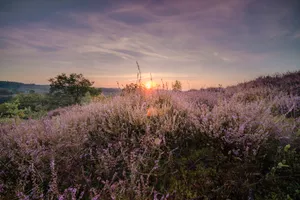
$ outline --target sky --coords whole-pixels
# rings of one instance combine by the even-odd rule
[[[294,0],[126,0],[0,0],[0,80],[16,81],[28,83],[49,84],[48,79],[62,73],[81,73],[87,78],[95,82],[94,86],[101,87],[117,87],[117,81],[122,85],[136,81],[137,73],[136,60],[139,64],[144,82],[150,79],[150,72],[154,81],[160,83],[161,79],[165,82],[171,83],[177,80],[181,81],[184,89],[196,89],[220,85],[227,86],[253,79],[261,75],[265,75],[300,70],[300,0]]]

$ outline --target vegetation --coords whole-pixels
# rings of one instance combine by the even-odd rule
[[[184,92],[177,92],[162,90],[147,90],[142,88],[109,98],[102,97],[93,102],[81,106],[77,104],[66,108],[62,108],[49,112],[47,116],[39,120],[18,121],[0,125],[0,199],[7,199],[171,199],[279,199],[300,199],[300,117],[299,113],[300,103],[299,94],[295,92],[295,88],[300,88],[300,72],[280,76],[281,85],[246,83],[234,87]],[[299,85],[293,85],[293,92],[289,92],[290,81]],[[260,81],[268,83],[268,78]]]
[[[20,104],[18,101],[14,101],[10,103],[4,103],[0,105],[0,109],[1,117],[9,117],[9,118],[17,116],[19,117],[23,117],[24,116],[26,111],[27,111],[26,109],[22,110],[21,110],[18,108]]]
[[[44,95],[49,93],[50,87],[49,85],[45,85],[27,84],[17,82],[1,81],[0,82],[0,104],[2,103],[9,102],[13,97],[14,96],[18,94],[24,94],[33,93],[42,94]],[[91,96],[95,96],[99,93],[106,95],[115,95],[119,93],[120,93],[120,89],[116,88],[91,88],[89,92]]]
[[[180,81],[176,80],[174,84],[172,86],[173,91],[181,91],[182,89],[182,85]]]
[[[1,81],[0,82],[0,104],[3,103],[9,103],[15,95],[20,94],[37,93],[41,94],[45,94],[49,92],[49,86],[45,85],[26,84],[17,82]]]
[[[29,119],[29,118],[33,119],[37,119],[47,114],[47,111],[57,108],[57,107],[51,104],[51,98],[47,95],[41,94],[31,93],[29,94],[19,94],[14,96],[10,101],[0,104],[0,115],[1,121],[6,121],[5,117],[6,118],[10,118]]]
[[[63,73],[63,74],[59,75],[54,78],[49,79],[50,83],[50,94],[56,96],[59,101],[63,105],[71,105],[77,103],[81,103],[82,97],[83,99],[85,95],[91,95],[96,96],[100,94],[102,89],[98,89],[91,87],[94,83],[89,80],[85,78],[84,78],[82,74],[79,74],[73,73],[68,76],[67,75]]]
[[[57,78],[50,79],[51,83],[50,94],[45,94],[37,93],[33,90],[30,90],[26,93],[19,93],[12,96],[4,103],[0,104],[0,117],[4,122],[8,121],[4,118],[34,119],[38,119],[46,115],[48,111],[67,106],[74,104],[86,104],[91,102],[92,98],[97,96],[101,94],[101,89],[91,87],[92,83],[87,79],[84,78],[82,74],[72,74],[68,77],[67,75],[63,74],[56,77]],[[13,93],[6,89],[2,89],[2,94],[10,95]],[[11,86],[8,82],[5,86],[16,87],[22,85],[22,84],[13,83]]]

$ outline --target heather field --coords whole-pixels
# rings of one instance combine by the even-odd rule
[[[179,91],[148,89],[140,87],[133,91],[123,90],[122,94],[111,97],[102,96],[85,105],[76,105],[55,110],[40,119],[19,120],[0,124],[0,199],[24,199],[91,199],[95,200],[118,199],[129,200],[133,199],[176,200],[216,199],[283,200],[300,199],[300,71],[281,75],[262,77],[252,81],[225,88],[210,88],[183,92]]]

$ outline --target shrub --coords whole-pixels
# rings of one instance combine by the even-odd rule
[[[182,85],[180,81],[176,80],[174,84],[172,84],[172,87],[173,91],[181,91],[182,89]]]

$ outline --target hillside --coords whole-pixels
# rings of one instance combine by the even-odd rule
[[[102,98],[87,105],[62,108],[49,112],[47,116],[39,120],[17,121],[0,125],[0,169],[1,199],[138,199],[186,200],[205,199],[253,199],[257,200],[272,199],[300,199],[300,102],[297,85],[300,81],[299,72],[260,78],[233,87],[184,92],[142,89],[120,95]]]
[[[300,96],[300,71],[295,71],[297,72],[290,72],[282,74],[277,74],[265,76],[261,76],[257,78],[254,80],[243,83],[241,83],[235,86],[228,87],[227,89],[230,90],[246,90],[254,88],[264,88],[275,89],[279,91],[286,92],[287,94],[296,95]]]
[[[15,93],[19,92],[23,93],[27,93],[31,90],[33,90],[37,93],[48,93],[49,91],[50,86],[48,85],[42,85],[30,84],[26,84],[19,82],[1,81],[0,82],[0,88],[5,89],[6,89]]]

